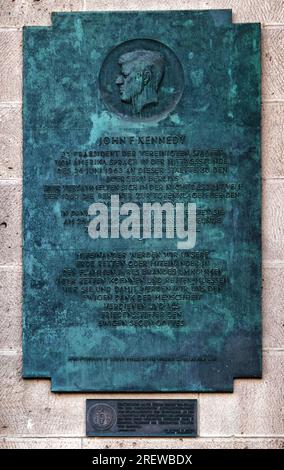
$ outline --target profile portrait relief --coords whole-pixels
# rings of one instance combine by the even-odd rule
[[[145,38],[139,38],[126,41],[114,46],[104,55],[99,72],[99,96],[103,101],[107,110],[125,120],[136,122],[148,122],[159,121],[166,118],[175,108],[181,99],[185,84],[183,67],[175,52],[166,45],[156,40]]]
[[[160,52],[148,50],[134,50],[136,51],[126,53],[120,56],[118,60],[118,63],[121,68],[121,72],[116,79],[116,84],[118,87],[121,101],[131,105],[133,114],[139,114],[146,106],[154,103],[158,103],[159,98],[158,94],[160,85],[165,72],[165,58]]]

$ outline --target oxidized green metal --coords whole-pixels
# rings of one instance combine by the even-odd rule
[[[24,270],[23,377],[51,377],[53,391],[232,391],[234,377],[261,377],[261,240],[260,217],[261,195],[260,154],[260,26],[256,24],[231,24],[231,11],[210,11],[53,13],[51,27],[24,27],[24,131],[23,262]],[[196,203],[196,245],[180,233],[178,209]],[[165,210],[149,219],[147,204],[162,205]],[[188,211],[183,226],[192,222]],[[155,234],[151,222],[157,222]]]

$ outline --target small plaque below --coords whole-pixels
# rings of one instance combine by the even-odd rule
[[[86,400],[86,430],[87,436],[172,436],[197,437],[197,400],[176,400],[172,399],[168,400],[163,399],[159,400],[145,399],[97,399],[93,400]]]

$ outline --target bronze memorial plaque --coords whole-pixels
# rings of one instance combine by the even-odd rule
[[[230,10],[206,11],[90,12],[53,13],[51,26],[24,27],[24,91],[23,114],[24,131],[23,254],[23,374],[24,378],[49,377],[53,391],[107,392],[233,392],[234,377],[261,377],[261,284],[260,61],[260,24],[232,24]],[[171,402],[173,423],[163,424],[160,411],[168,409],[167,402],[136,402],[148,413],[143,424],[138,407],[129,419],[128,401],[97,404],[89,430],[98,433],[122,432],[190,434],[196,432],[189,421],[178,424],[178,415],[194,416],[194,405],[189,402]],[[158,421],[157,428],[149,429],[150,412],[149,405]],[[187,405],[193,414],[184,412]]]
[[[165,436],[196,437],[197,433],[197,400],[165,399],[91,399],[86,401],[87,406],[86,413],[86,430],[88,436]]]

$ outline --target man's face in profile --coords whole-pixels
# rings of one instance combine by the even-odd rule
[[[133,113],[140,113],[143,108],[149,104],[158,102],[158,88],[164,73],[164,58],[160,53],[146,50],[137,50],[132,52],[124,54],[119,58],[118,63],[121,67],[121,72],[117,78],[115,83],[119,86],[120,97],[121,101],[132,104]]]
[[[120,95],[122,101],[126,102],[130,102],[133,98],[141,93],[143,88],[143,72],[139,69],[139,65],[134,60],[133,62],[129,62],[121,65],[121,74],[117,78],[116,83],[119,87]]]

